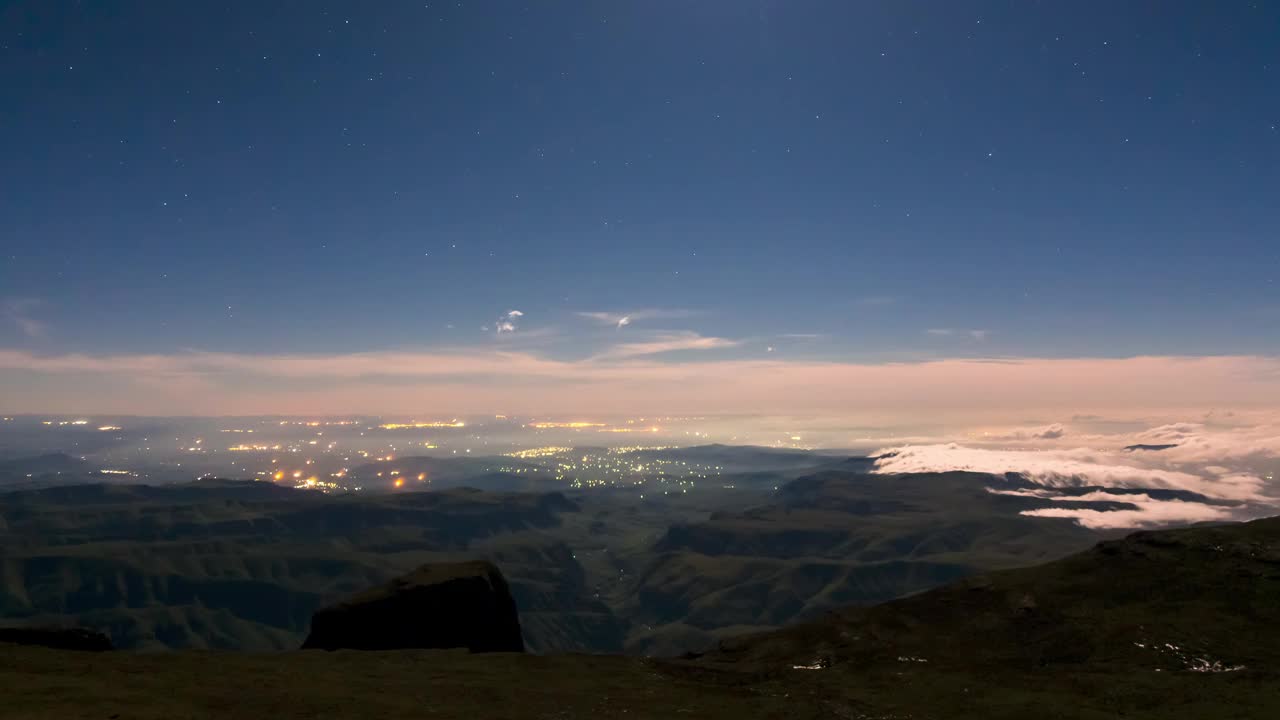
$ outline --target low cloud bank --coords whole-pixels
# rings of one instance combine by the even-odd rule
[[[1168,423],[1132,432],[1105,434],[1072,431],[1068,425],[1054,424],[1045,429],[980,435],[980,439],[967,443],[915,444],[881,448],[876,470],[882,473],[935,472],[961,470],[998,475],[1017,474],[1041,489],[989,489],[995,493],[1041,498],[1055,503],[1054,507],[1023,511],[1028,516],[1069,518],[1090,528],[1124,528],[1252,518],[1280,513],[1280,485],[1274,480],[1280,467],[1280,426],[1270,421],[1253,424],[1192,422]],[[1156,497],[1134,489],[1195,494],[1191,499]],[[1081,503],[1123,503],[1115,509],[1080,507]],[[1080,488],[1103,488],[1087,492],[1071,491]]]

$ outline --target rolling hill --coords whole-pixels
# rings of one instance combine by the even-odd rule
[[[8,622],[72,622],[107,632],[119,648],[285,649],[298,646],[312,612],[324,602],[356,591],[425,562],[481,555],[503,564],[521,606],[527,610],[531,646],[541,649],[621,649],[622,624],[588,591],[583,571],[564,542],[537,532],[562,525],[562,517],[576,514],[579,507],[560,494],[506,494],[464,490],[384,496],[328,496],[253,482],[206,481],[174,486],[84,485],[9,493],[0,505],[0,537],[6,550],[0,558],[0,613]]]
[[[1039,498],[991,494],[986,487],[1017,480],[970,473],[889,476],[864,473],[866,458],[839,459],[767,451],[781,463],[816,462],[827,468],[766,490],[715,490],[638,499],[634,492],[514,493],[458,488],[428,492],[320,494],[259,482],[211,480],[169,485],[79,485],[33,489],[0,495],[0,617],[12,622],[78,624],[108,633],[120,648],[283,650],[300,644],[311,612],[323,604],[428,562],[480,558],[497,563],[511,582],[529,648],[539,652],[576,651],[668,655],[705,649],[722,637],[790,625],[841,606],[875,604],[988,570],[1035,564],[1087,547],[1101,536],[1063,519],[1021,517],[1019,511],[1045,505]],[[688,449],[699,460],[728,458],[730,448],[711,446]]]
[[[576,655],[469,654],[451,651],[232,653],[79,653],[31,647],[0,646],[0,687],[7,688],[0,718],[80,718],[89,707],[96,716],[140,718],[408,718],[412,717],[537,719],[602,717],[657,718],[909,718],[920,720],[1104,719],[1175,720],[1276,717],[1280,707],[1280,518],[1242,524],[1137,533],[1048,564],[989,573],[877,606],[839,610],[815,621],[771,632],[724,639],[708,653],[672,660]]]
[[[1044,505],[1043,500],[987,493],[988,485],[1013,481],[964,472],[909,475],[877,475],[829,470],[783,485],[769,503],[740,512],[715,513],[703,522],[673,525],[654,545],[624,612],[634,622],[627,648],[660,656],[711,644],[716,638],[753,629],[786,625],[841,606],[874,604],[936,586],[986,570],[1033,564],[1087,547],[1101,536],[1069,522],[1020,516],[1019,511]]]

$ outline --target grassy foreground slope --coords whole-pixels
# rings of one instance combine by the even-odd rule
[[[875,718],[1024,720],[1130,718],[1169,720],[1278,717],[1280,698],[1276,673],[1252,670],[1235,673],[1124,673],[1095,668],[1025,670],[978,668],[930,668],[923,664],[901,663],[855,672],[847,668],[753,673],[617,656],[470,655],[445,651],[360,653],[315,651],[263,654],[186,651],[174,653],[73,653],[34,648],[0,648],[0,718],[64,720],[75,718],[291,720],[305,718],[555,719],[634,718],[786,718],[790,720]]]

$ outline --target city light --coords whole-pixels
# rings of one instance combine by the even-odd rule
[[[399,423],[390,423],[379,425],[378,427],[385,430],[416,429],[433,428],[464,428],[466,423],[456,420],[446,422],[442,421]]]
[[[507,453],[507,457],[512,457],[524,459],[530,459],[548,457],[572,451],[571,447],[550,446],[544,447],[534,448]]]

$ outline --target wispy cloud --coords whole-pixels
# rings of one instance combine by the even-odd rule
[[[624,319],[629,322],[629,315],[625,313],[606,312],[602,311],[598,312],[576,312],[578,316],[595,321],[598,323],[608,325],[623,324]]]
[[[709,350],[734,347],[740,345],[740,341],[717,337],[704,336],[693,332],[660,334],[647,341],[624,343],[617,344],[595,356],[595,359],[617,359],[643,357],[679,351],[702,350]]]
[[[25,335],[30,338],[42,338],[47,336],[48,327],[45,323],[34,317],[34,312],[43,306],[43,301],[36,298],[9,298],[0,303],[0,316],[15,326]]]
[[[926,334],[936,337],[967,337],[974,340],[981,341],[987,339],[990,334],[990,330],[978,329],[933,328],[924,330]]]
[[[1068,435],[1068,429],[1061,423],[1054,423],[1046,426],[1023,428],[1016,428],[999,432],[987,432],[983,434],[983,439],[988,442],[1042,440],[1058,440]]]
[[[587,319],[599,324],[613,326],[619,329],[637,322],[662,319],[679,319],[691,317],[695,315],[694,311],[683,309],[656,309],[652,308],[627,311],[587,311],[575,313],[580,317]]]

